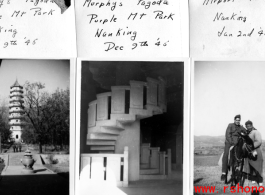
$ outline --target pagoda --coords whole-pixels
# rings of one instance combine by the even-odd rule
[[[24,108],[23,104],[24,102],[23,97],[24,99],[23,92],[23,87],[19,84],[17,80],[16,80],[14,84],[10,87],[10,92],[9,111],[9,121],[10,129],[12,132],[12,137],[13,141],[18,142],[22,142],[21,136],[24,128],[25,123],[24,120]]]

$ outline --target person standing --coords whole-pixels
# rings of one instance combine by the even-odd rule
[[[15,154],[16,151],[16,144],[13,144],[13,150]]]
[[[227,183],[228,163],[228,158],[230,147],[236,145],[238,141],[239,136],[238,133],[240,133],[242,131],[246,131],[246,129],[241,125],[240,124],[241,119],[241,115],[236,115],[234,118],[234,123],[230,123],[227,128],[226,130],[225,137],[225,146],[222,161],[222,170],[221,181],[225,181],[223,182]]]
[[[253,178],[255,178],[255,180],[253,179],[251,180],[256,181],[261,187],[263,184],[263,157],[261,149],[262,141],[262,137],[259,131],[253,127],[253,122],[248,120],[245,124],[247,131],[248,136],[252,139],[254,146],[254,152],[253,150],[252,154],[258,157],[255,159],[246,159],[245,161],[244,168],[244,172],[245,172],[252,175],[254,172],[255,174]]]
[[[19,152],[21,152],[22,146],[20,142],[18,145]]]

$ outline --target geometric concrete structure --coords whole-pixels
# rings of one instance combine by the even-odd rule
[[[89,183],[89,179],[91,181],[96,181],[97,185],[99,185],[104,188],[104,183],[109,185],[127,187],[129,182],[128,179],[128,159],[129,155],[128,151],[128,147],[125,147],[124,150],[123,154],[81,154],[81,171],[80,180],[85,180],[86,185],[90,184]],[[98,183],[101,182],[103,183]]]
[[[171,149],[168,149],[167,152],[162,151],[161,152],[159,147],[150,147],[150,143],[143,143],[141,146],[140,170],[140,179],[164,179],[168,178],[171,174]]]
[[[97,94],[97,99],[89,103],[88,116],[87,144],[94,153],[109,154],[119,154],[123,153],[124,147],[128,146],[129,152],[129,181],[133,181],[141,179],[140,162],[141,149],[140,136],[140,120],[146,118],[152,117],[153,115],[162,114],[167,111],[166,92],[166,83],[162,80],[158,80],[147,77],[146,82],[138,81],[130,81],[129,86],[111,86],[111,92],[108,92]],[[150,161],[150,162],[154,163],[155,170],[150,170],[159,175],[159,162],[164,160],[166,156],[160,159],[158,152],[161,152],[156,148],[150,148],[153,152],[153,157],[158,162]],[[147,170],[142,172],[142,174],[149,171]]]
[[[97,94],[97,99],[89,103],[88,118],[87,145],[90,145],[91,150],[97,151],[101,153],[117,153],[117,142],[119,142],[119,135],[125,130],[126,124],[129,125],[141,119],[147,118],[157,114],[161,114],[166,112],[165,90],[165,86],[164,82],[149,78],[147,78],[147,82],[134,81],[130,81],[130,86],[111,86],[111,92]]]
[[[12,132],[12,138],[15,142],[19,142],[23,141],[21,139],[22,132],[24,129],[25,124],[24,119],[24,109],[23,102],[24,104],[23,95],[23,87],[19,85],[18,81],[16,80],[14,84],[10,87],[10,92],[9,111],[9,121],[10,129]]]

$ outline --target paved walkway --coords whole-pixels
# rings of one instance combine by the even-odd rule
[[[26,174],[22,172],[24,166],[22,165],[20,161],[23,157],[25,149],[25,145],[21,153],[17,152],[18,153],[13,153],[13,149],[8,151],[6,155],[8,155],[8,164],[5,168],[1,174],[0,185],[0,194],[3,195],[59,195],[57,194],[68,195],[69,193],[69,180],[66,179],[54,173],[43,166],[41,162],[40,155],[33,152],[33,157],[36,161],[33,167],[35,174]]]
[[[21,176],[26,175],[33,175],[31,174],[26,174],[22,172],[22,171],[24,167],[25,166],[9,166],[2,172],[2,176],[6,176],[21,175]],[[53,173],[53,172],[47,169],[43,166],[37,165],[35,166],[34,164],[34,175],[39,175],[54,174],[56,173]]]

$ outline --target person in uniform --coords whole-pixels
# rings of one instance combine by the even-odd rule
[[[262,142],[262,138],[260,132],[256,129],[253,126],[253,122],[248,120],[245,124],[247,131],[248,136],[252,139],[254,146],[254,151],[251,153],[256,156],[257,156],[257,158],[253,160],[253,159],[246,158],[245,160],[244,167],[244,171],[254,177],[251,178],[253,182],[257,182],[261,187],[263,184],[263,157],[261,149]]]
[[[13,144],[12,148],[13,147],[14,154],[16,151],[16,144]]]
[[[238,141],[239,136],[238,133],[240,133],[242,131],[246,131],[246,129],[241,125],[240,124],[241,119],[241,115],[236,115],[234,118],[234,123],[230,123],[227,128],[226,130],[225,139],[225,146],[222,161],[222,170],[221,181],[225,181],[223,182],[227,183],[228,163],[228,158],[230,147],[236,145]]]

